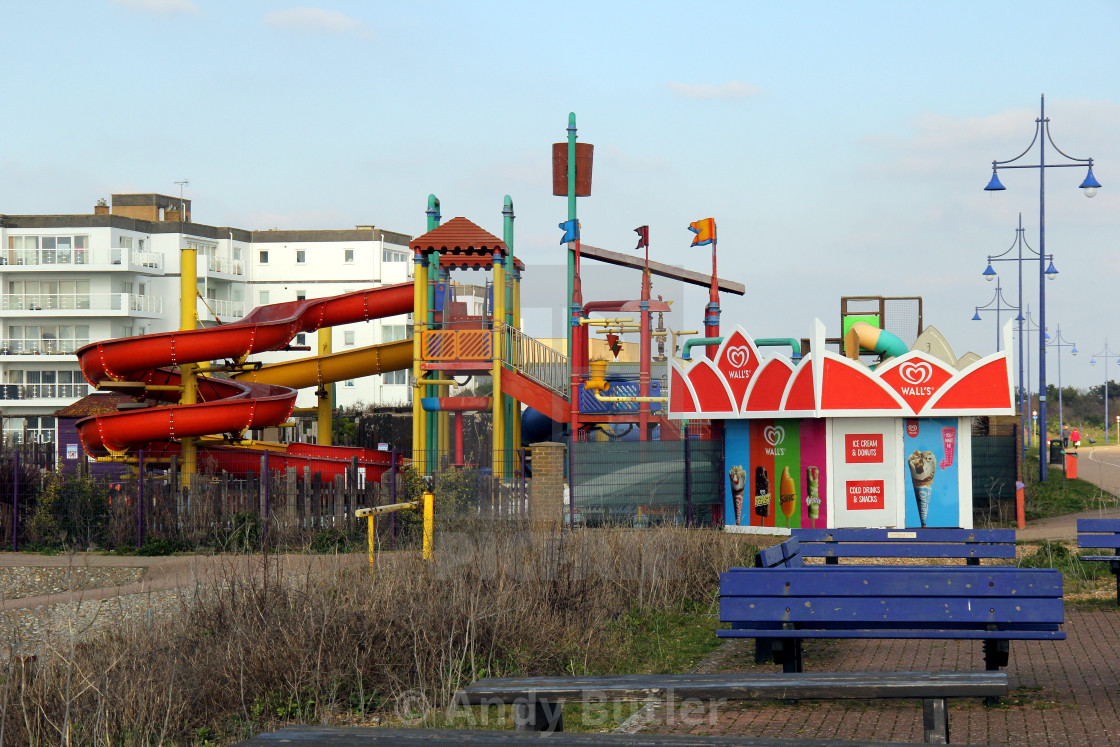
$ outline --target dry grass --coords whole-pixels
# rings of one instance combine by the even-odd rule
[[[186,596],[172,619],[124,620],[119,629],[81,646],[76,636],[35,659],[7,660],[0,695],[0,744],[221,744],[291,721],[330,724],[377,723],[412,717],[437,723],[456,690],[481,676],[562,674],[604,671],[627,641],[623,615],[635,609],[668,610],[690,601],[711,600],[721,570],[748,563],[752,549],[741,538],[703,530],[587,530],[572,534],[487,526],[441,532],[436,560],[426,564],[410,552],[384,557],[374,574],[349,562],[326,572],[283,575],[263,556],[250,573],[226,573],[218,582]]]

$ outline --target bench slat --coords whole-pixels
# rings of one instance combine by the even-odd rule
[[[801,568],[745,569],[720,573],[720,596],[791,596],[820,597],[843,596],[875,597],[879,596],[985,598],[991,597],[1044,598],[1061,597],[1063,589],[1061,572],[1049,569],[1030,569],[966,566],[917,569],[909,567],[818,566]]]
[[[461,744],[500,745],[551,744],[618,747],[662,745],[666,747],[707,745],[733,747],[741,745],[764,747],[852,747],[848,740],[733,736],[735,737],[684,735],[605,733],[593,732],[521,732],[486,729],[473,730],[424,728],[406,729],[393,729],[378,727],[330,727],[301,725],[261,734],[239,743],[234,747],[270,747],[274,745],[333,747],[337,746],[380,745],[396,746]],[[913,747],[913,743],[875,741],[875,747]]]
[[[723,621],[777,621],[803,624],[809,627],[816,627],[837,623],[880,623],[888,627],[906,627],[914,623],[969,623],[979,625],[996,624],[1003,625],[1052,623],[1057,625],[1065,621],[1062,599],[1033,599],[1026,605],[1020,599],[990,598],[980,601],[961,598],[918,598],[896,597],[875,598],[835,597],[820,598],[791,596],[782,598],[764,597],[722,597],[720,603],[720,616]]]
[[[854,541],[871,542],[891,541],[926,542],[976,543],[1006,543],[1015,544],[1015,529],[916,528],[908,529],[842,528],[828,529],[804,528],[791,530],[791,535],[804,544],[810,542],[850,542]]]
[[[1078,536],[1077,545],[1081,548],[1089,548],[1112,549],[1120,548],[1120,534],[1114,535],[1101,535],[1083,534]]]
[[[1104,556],[1078,556],[1080,560],[1085,561],[1120,562],[1120,555],[1108,555]]]
[[[830,639],[834,638],[867,639],[941,639],[964,640],[1066,640],[1066,633],[1059,630],[1006,630],[992,631],[961,629],[930,629],[914,628],[898,629],[858,628],[846,629],[830,628],[823,630],[804,629],[790,630],[760,629],[722,629],[717,631],[717,636],[723,638],[807,638]]]
[[[1120,519],[1077,519],[1077,529],[1078,533],[1085,532],[1116,533],[1120,533]]]
[[[803,544],[801,548],[801,555],[805,557],[880,558],[969,558],[1002,559],[1013,558],[1017,555],[1015,545],[920,544],[902,543],[883,543],[845,542],[837,543]]]
[[[671,697],[675,700],[725,698],[729,700],[843,698],[894,698],[996,696],[1008,693],[1007,675],[1003,672],[841,672],[837,673],[633,675],[566,677],[483,678],[457,693],[456,702],[475,705],[513,702],[518,699],[579,702],[583,701],[618,700],[641,701]]]

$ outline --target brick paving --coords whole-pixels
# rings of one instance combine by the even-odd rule
[[[953,743],[1044,746],[1087,746],[1120,745],[1120,608],[1108,603],[1078,605],[1066,602],[1065,641],[1012,641],[1008,671],[1012,694],[995,706],[985,706],[981,699],[949,701],[950,736]],[[783,738],[797,737],[922,742],[923,736],[921,701],[838,701],[803,701],[794,705],[766,702],[721,704],[687,720],[664,708],[643,731],[649,733],[684,733]],[[808,640],[804,649],[804,671],[959,671],[984,669],[981,641],[902,640]],[[1114,494],[1120,494],[1120,446],[1080,450],[1079,476]],[[754,640],[727,640],[698,671],[780,672],[780,665],[754,663]],[[1060,517],[1034,522],[1017,535],[1023,540],[1074,540],[1076,519],[1082,516],[1120,516],[1114,509]]]
[[[985,706],[979,698],[949,701],[950,737],[954,743],[1016,745],[1120,745],[1120,608],[1095,606],[1067,606],[1064,641],[1012,641],[1008,671],[1012,694],[996,706]],[[682,733],[784,738],[854,739],[921,742],[923,738],[921,701],[914,700],[836,701],[803,701],[794,705],[767,702],[722,704],[690,718],[662,710],[642,733]],[[899,640],[813,640],[805,642],[804,671],[983,670],[982,644],[978,641]],[[699,671],[779,672],[777,664],[755,665],[753,640],[728,640]]]

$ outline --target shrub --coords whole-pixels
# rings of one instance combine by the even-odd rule
[[[29,527],[32,540],[38,544],[47,547],[69,547],[91,548],[101,546],[106,542],[110,516],[110,486],[88,477],[56,474],[49,476],[37,500]]]

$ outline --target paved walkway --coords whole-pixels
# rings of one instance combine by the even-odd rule
[[[1066,606],[1065,641],[1012,641],[1008,671],[1013,694],[996,707],[986,707],[979,700],[950,702],[950,736],[953,743],[1045,746],[1085,746],[1120,745],[1120,609],[1107,605]],[[701,714],[661,712],[644,732],[785,738],[858,739],[889,741],[922,741],[922,714],[920,702],[864,701],[816,701],[793,705],[762,703],[741,707],[731,704]],[[982,643],[971,641],[894,640],[890,641],[816,640],[805,642],[805,671],[923,671],[983,669]],[[1079,476],[1115,494],[1120,494],[1120,446],[1080,450]],[[701,671],[780,672],[776,664],[755,665],[753,640],[728,640],[705,663]],[[1018,537],[1029,540],[1075,540],[1077,517],[1120,517],[1119,509],[1038,520],[1018,532]]]

